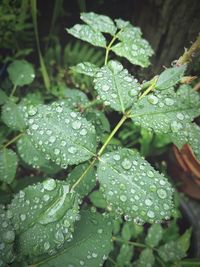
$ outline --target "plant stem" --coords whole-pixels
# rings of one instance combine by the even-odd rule
[[[9,145],[13,143],[21,137],[24,133],[21,133],[19,134],[13,138],[4,145],[3,144],[3,148],[5,148],[9,146]]]
[[[118,123],[115,127],[111,133],[108,137],[107,139],[97,154],[98,157],[100,157],[111,140],[115,134],[119,129],[128,117],[127,118],[127,114],[124,114],[120,121]]]
[[[185,50],[184,54],[177,60],[176,65],[178,66],[189,63],[196,52],[200,50],[200,36],[198,36],[196,40],[188,50]]]
[[[102,101],[98,99],[95,99],[89,102],[89,103],[82,107],[83,110],[85,110],[91,107],[102,103]]]
[[[104,65],[107,65],[109,53],[112,45],[117,38],[118,34],[122,31],[122,28],[119,32],[114,35],[111,41],[107,47],[106,48],[106,52]]]
[[[139,98],[139,100],[143,98],[145,96],[150,92],[155,89],[155,86],[157,82],[158,78],[158,76],[154,77],[151,81],[148,81],[152,83],[150,83],[151,85],[146,89],[148,90],[145,90]]]
[[[123,243],[132,245],[143,248],[147,248],[147,246],[146,245],[141,243],[135,242],[124,240],[120,238],[118,238],[114,236],[113,235],[112,240],[115,241]]]
[[[49,90],[50,86],[50,81],[47,70],[45,64],[44,59],[43,59],[40,47],[39,38],[38,30],[37,17],[37,0],[31,0],[31,9],[33,21],[35,36],[37,48],[40,62],[41,71],[43,78],[44,83],[47,90]]]
[[[12,91],[10,95],[11,98],[14,94],[17,88],[17,87],[16,83],[13,87]]]

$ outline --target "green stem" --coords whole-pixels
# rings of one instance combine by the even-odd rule
[[[106,48],[106,52],[104,65],[107,65],[109,53],[112,46],[116,39],[117,39],[118,35],[122,30],[122,28],[119,32],[114,35],[111,41],[107,47]]]
[[[13,87],[12,91],[10,95],[11,98],[14,94],[17,88],[17,87],[16,83]]]
[[[108,257],[108,260],[113,264],[114,264],[115,267],[119,267],[120,266],[116,263],[118,262],[116,262],[110,257]]]
[[[102,104],[102,101],[98,99],[95,99],[91,101],[90,102],[81,108],[84,110],[85,110],[93,106],[100,104]]]
[[[132,245],[143,248],[147,248],[147,246],[146,245],[141,243],[135,242],[124,240],[120,238],[118,238],[114,236],[112,238],[113,242],[114,241],[123,243]]]
[[[153,90],[155,89],[155,86],[157,82],[158,78],[158,76],[154,77],[151,81],[148,81],[152,83],[151,84],[142,94],[139,98],[139,100],[143,98],[144,97]]]
[[[21,137],[24,133],[21,133],[19,134],[13,138],[4,145],[3,144],[3,148],[5,148],[9,146],[9,145],[13,143]]]

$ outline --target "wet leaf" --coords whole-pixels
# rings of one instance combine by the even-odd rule
[[[99,69],[100,68],[95,65],[89,62],[83,62],[81,63],[80,63],[75,66],[71,67],[72,70],[78,73],[88,75],[86,76],[94,77],[97,72]]]
[[[138,261],[136,265],[136,267],[152,267],[154,263],[155,260],[152,249],[147,248],[143,250],[140,254]]]
[[[107,206],[107,204],[104,197],[103,197],[102,193],[98,190],[99,191],[93,191],[89,196],[90,200],[94,206],[97,206],[95,207],[100,208],[105,209]]]
[[[163,230],[161,225],[159,224],[153,224],[148,230],[148,231],[147,235],[145,239],[145,243],[149,246],[152,247],[152,248],[157,246],[161,240],[163,235]]]
[[[150,166],[150,164],[141,157],[138,152],[123,148],[119,150],[104,154],[100,159],[97,174],[101,186],[101,190],[108,204],[112,210],[119,214],[124,214],[125,221],[133,220],[137,223],[151,222],[149,223],[159,222],[170,217],[173,210],[172,196],[173,190],[170,184],[165,177]]]
[[[0,152],[0,181],[10,184],[12,183],[15,177],[16,172],[18,163],[18,158],[16,154],[13,150],[5,148],[3,148]]]

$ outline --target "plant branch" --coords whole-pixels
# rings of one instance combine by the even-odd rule
[[[122,30],[122,28],[119,32],[114,35],[111,41],[107,47],[106,48],[106,52],[104,65],[107,65],[109,53],[112,46],[116,39],[117,39],[118,35]]]
[[[142,94],[141,96],[140,94],[139,100],[146,96],[146,95],[155,89],[155,86],[157,82],[158,78],[158,76],[156,76],[150,81],[146,83],[150,84],[150,85]]]
[[[13,138],[4,145],[3,144],[3,148],[5,148],[12,144],[13,143],[21,137],[24,133],[21,133],[19,134]]]
[[[146,245],[141,243],[135,242],[124,240],[120,238],[113,236],[112,239],[114,241],[123,243],[132,245],[143,248],[147,248],[147,246]]]
[[[11,98],[14,94],[17,88],[17,87],[16,83],[13,87],[12,91],[10,95]]]
[[[179,66],[184,64],[188,64],[192,59],[192,58],[196,52],[198,52],[200,49],[200,36],[198,36],[196,40],[188,50],[186,49],[183,55],[177,60],[176,65]]]

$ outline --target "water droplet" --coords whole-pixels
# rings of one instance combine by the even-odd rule
[[[63,108],[59,106],[56,108],[56,110],[59,114],[60,113],[63,111]]]
[[[76,129],[80,129],[81,125],[82,125],[81,121],[74,121],[72,124],[72,128],[76,130]]]
[[[60,149],[56,148],[54,150],[54,154],[57,155],[59,155],[60,151]]]
[[[82,129],[80,132],[80,134],[84,136],[85,135],[87,134],[87,130],[86,129]]]
[[[145,203],[147,206],[151,206],[153,203],[151,199],[145,199]]]
[[[56,137],[55,136],[51,136],[49,139],[50,142],[53,143],[56,141]]]
[[[153,95],[149,95],[148,97],[148,101],[152,104],[154,104],[154,105],[158,103],[158,98],[157,97]]]
[[[26,215],[25,214],[21,214],[20,217],[21,221],[24,221],[26,219]]]
[[[37,112],[37,108],[32,106],[31,106],[29,110],[28,109],[28,113],[30,116],[34,116]]]
[[[147,213],[147,216],[150,218],[154,218],[155,217],[155,213],[153,211],[149,210]]]
[[[132,164],[130,160],[125,158],[122,162],[122,166],[125,170],[129,170],[131,168]]]
[[[33,124],[31,127],[33,130],[37,130],[39,127],[37,124]]]
[[[4,232],[2,237],[5,242],[8,243],[12,243],[13,242],[15,238],[15,234],[14,231],[10,230],[9,230],[5,232]]]
[[[113,159],[117,161],[120,160],[120,155],[119,154],[115,154],[113,157]]]
[[[126,202],[127,201],[127,197],[125,195],[121,195],[120,198],[120,199],[122,202]]]
[[[72,154],[77,152],[77,150],[74,146],[70,146],[68,149],[68,152]]]
[[[43,184],[45,190],[51,191],[55,189],[56,185],[56,181],[53,179],[48,179],[44,181]]]
[[[174,120],[171,124],[171,129],[173,132],[177,132],[183,128],[183,127],[182,123],[175,121]]]
[[[45,251],[49,250],[50,246],[50,243],[49,242],[45,242],[44,245],[44,249]]]
[[[183,120],[184,119],[184,115],[181,113],[177,113],[176,117],[180,120]]]
[[[155,176],[154,175],[153,171],[149,170],[148,172],[147,170],[147,176],[151,178]]]
[[[174,100],[170,98],[166,98],[165,100],[165,104],[169,106],[172,106],[174,104]]]
[[[165,199],[167,196],[167,194],[165,190],[161,188],[157,190],[157,192],[158,196],[162,199]]]
[[[102,86],[102,90],[106,92],[107,91],[109,90],[109,86],[106,84]]]

